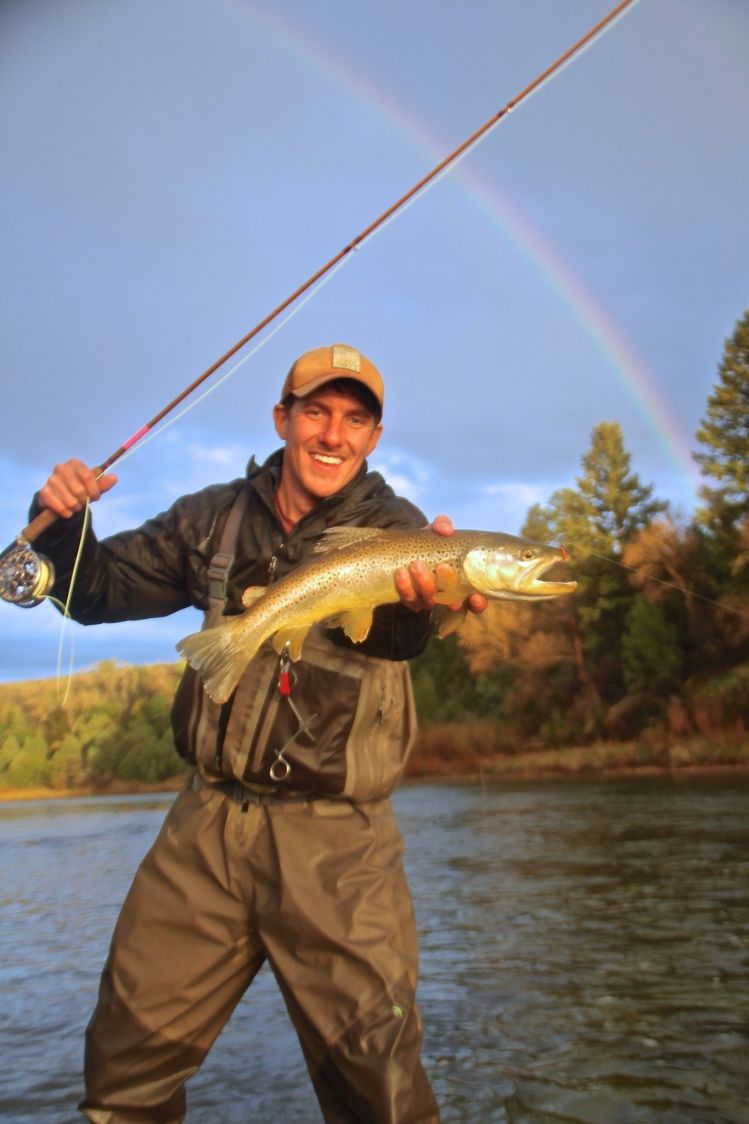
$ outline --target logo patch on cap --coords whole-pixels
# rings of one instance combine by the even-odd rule
[[[342,369],[359,373],[361,369],[360,354],[356,349],[343,345],[334,345],[332,349],[332,368]]]

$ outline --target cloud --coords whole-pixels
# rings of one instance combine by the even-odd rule
[[[398,448],[378,448],[368,462],[370,469],[380,472],[395,491],[417,505],[421,504],[428,492],[430,481],[435,477],[435,468],[421,458]]]

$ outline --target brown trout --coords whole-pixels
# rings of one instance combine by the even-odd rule
[[[454,582],[439,582],[435,602],[449,607],[463,601],[474,591],[492,598],[536,600],[573,593],[576,582],[545,581],[540,578],[553,564],[567,560],[566,551],[502,533],[462,530],[445,537],[429,529],[404,530],[340,527],[327,530],[313,550],[316,556],[270,587],[249,587],[241,598],[248,610],[220,625],[186,637],[176,647],[194,669],[200,672],[208,695],[220,704],[229,698],[248,663],[266,640],[273,638],[273,647],[280,653],[286,649],[291,660],[299,660],[305,638],[313,624],[323,623],[328,627],[340,627],[353,642],[362,642],[369,633],[375,607],[400,600],[394,583],[394,571],[421,559],[432,571],[442,562],[454,567]],[[448,613],[439,632],[442,636],[458,627],[465,616],[465,607]]]

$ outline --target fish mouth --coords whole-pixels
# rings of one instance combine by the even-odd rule
[[[566,551],[510,536],[499,536],[496,546],[480,546],[466,554],[462,562],[464,574],[470,586],[490,598],[525,600],[551,598],[574,592],[577,582],[559,580],[554,572],[555,568],[569,559]]]
[[[526,578],[522,583],[522,591],[530,596],[553,597],[574,592],[578,583],[574,580],[560,580],[556,575],[557,570],[570,559],[566,549],[562,547],[550,557],[540,557],[537,562],[528,573]]]

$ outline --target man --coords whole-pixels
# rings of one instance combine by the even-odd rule
[[[294,666],[266,645],[252,661],[228,703],[213,704],[189,668],[174,698],[173,721],[176,748],[197,767],[193,784],[177,798],[130,888],[114,934],[86,1044],[84,1116],[100,1124],[182,1120],[185,1109],[184,1082],[193,1074],[263,962],[268,959],[284,996],[327,1122],[436,1122],[438,1110],[419,1058],[422,1031],[415,1003],[417,952],[413,910],[401,863],[401,842],[388,797],[400,778],[416,728],[406,660],[422,650],[428,637],[436,578],[417,560],[394,576],[402,603],[379,608],[366,642],[353,646],[339,630],[314,629]],[[99,541],[87,534],[71,602],[72,616],[85,624],[164,615],[192,604],[205,610],[208,625],[241,610],[241,591],[280,578],[306,557],[324,529],[340,524],[387,527],[424,526],[424,516],[365,466],[382,433],[383,383],[375,366],[355,348],[340,344],[308,351],[292,365],[273,419],[284,446],[261,467],[251,460],[246,478],[187,496],[142,528]],[[67,595],[86,500],[95,500],[117,482],[111,473],[99,479],[78,460],[57,467],[36,498],[35,510],[47,506],[62,517],[37,543],[56,565],[56,597]],[[438,533],[451,534],[450,520],[440,516],[433,526]],[[474,594],[469,607],[481,612],[486,599]]]

